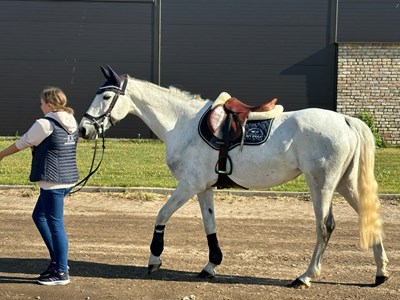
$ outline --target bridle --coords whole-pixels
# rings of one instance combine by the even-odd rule
[[[100,94],[105,92],[106,91],[111,91],[115,92],[114,96],[110,104],[110,105],[105,113],[99,116],[93,116],[87,113],[84,114],[84,117],[92,121],[94,126],[96,130],[98,134],[101,128],[103,133],[104,126],[104,122],[107,118],[112,126],[114,126],[115,125],[117,121],[111,117],[111,112],[115,105],[120,95],[124,95],[125,93],[126,88],[128,79],[126,77],[125,79],[120,87],[112,86],[114,85],[100,87],[96,94]]]
[[[104,123],[107,118],[113,127],[117,121],[111,117],[111,113],[120,95],[124,95],[127,86],[128,78],[126,77],[123,82],[121,86],[119,87],[113,85],[100,87],[96,94],[100,94],[106,91],[114,91],[115,93],[110,105],[105,113],[99,116],[93,116],[87,113],[84,114],[84,117],[92,121],[97,133],[95,140],[94,151],[90,169],[88,175],[83,179],[74,185],[73,189],[79,187],[79,188],[69,193],[71,194],[80,191],[86,184],[91,176],[98,170],[103,160],[105,148],[105,136]],[[96,159],[97,151],[97,142],[100,135],[102,142],[102,152],[101,157],[95,169],[94,164]]]

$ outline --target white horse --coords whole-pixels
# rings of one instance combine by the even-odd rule
[[[229,178],[238,185],[248,188],[266,188],[276,186],[291,180],[303,173],[309,188],[316,218],[316,230],[317,236],[315,249],[307,270],[292,282],[291,286],[297,288],[308,288],[311,284],[311,280],[320,276],[322,257],[335,226],[332,210],[332,198],[335,191],[339,192],[359,215],[360,243],[362,248],[372,247],[377,267],[375,286],[384,282],[390,277],[386,269],[388,261],[382,242],[382,229],[379,213],[379,201],[377,193],[377,183],[374,177],[374,160],[375,148],[374,139],[369,128],[360,120],[331,111],[311,108],[302,110],[282,113],[273,120],[268,139],[260,145],[237,147],[229,151],[231,174]],[[223,256],[217,241],[213,194],[213,185],[217,182],[218,176],[215,166],[219,158],[219,152],[208,145],[199,134],[198,125],[206,111],[212,106],[213,102],[174,88],[164,88],[149,82],[118,74],[108,66],[102,69],[107,81],[98,91],[90,107],[80,123],[80,135],[86,139],[93,139],[130,113],[141,118],[147,125],[166,145],[166,162],[172,173],[180,183],[157,215],[149,260],[149,273],[158,270],[161,265],[161,256],[164,245],[164,232],[165,226],[170,217],[193,196],[197,194],[209,247],[209,261],[199,275],[204,278],[212,278],[215,274],[215,267],[221,263]]]

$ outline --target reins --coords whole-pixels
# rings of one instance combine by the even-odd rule
[[[125,89],[127,84],[128,79],[126,78],[123,83],[121,88],[113,86],[100,88],[99,91],[107,90],[111,90],[115,91],[114,96],[110,105],[105,113],[99,116],[93,116],[87,113],[83,116],[92,121],[98,135],[95,140],[94,151],[90,169],[88,175],[73,186],[73,189],[80,187],[77,189],[69,193],[71,194],[75,193],[81,190],[86,184],[92,175],[96,173],[100,166],[103,160],[105,149],[105,137],[104,122],[107,118],[112,126],[114,126],[116,122],[111,116],[111,112],[115,105],[120,95],[125,93]],[[102,152],[101,157],[97,166],[93,169],[95,163],[97,152],[97,146],[98,136],[101,136],[102,142]]]
[[[94,147],[94,152],[90,168],[88,175],[73,186],[73,189],[79,187],[79,188],[70,192],[70,194],[76,193],[77,192],[81,190],[86,184],[91,176],[95,173],[96,173],[100,166],[103,160],[105,149],[105,140],[104,129],[101,134],[102,142],[102,152],[101,157],[96,168],[93,169],[97,153],[97,143],[98,139],[96,137]]]

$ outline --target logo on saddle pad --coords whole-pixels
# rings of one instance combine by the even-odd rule
[[[262,125],[264,124],[258,124],[262,122],[254,123],[256,124],[249,123],[246,129],[244,141],[250,143],[261,143],[265,141],[267,137],[267,135],[269,131],[269,126],[266,131],[265,128],[260,128],[260,126],[258,125]],[[272,123],[270,121],[269,125]]]
[[[273,122],[273,118],[265,120],[248,120],[246,123],[244,133],[244,145],[249,145],[253,146],[262,144],[266,141],[268,137],[270,132],[270,128]],[[213,148],[219,151],[222,139],[215,136],[210,129],[208,125],[208,119],[211,112],[211,108],[209,108],[204,114],[199,122],[198,131],[203,140]],[[242,136],[237,138],[229,141],[228,151],[240,145],[242,140]]]

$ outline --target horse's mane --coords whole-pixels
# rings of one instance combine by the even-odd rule
[[[185,98],[189,98],[192,100],[200,101],[204,101],[199,94],[193,94],[187,91],[182,90],[174,86],[169,86],[168,90],[172,93]]]
[[[146,85],[148,87],[154,88],[154,87],[162,91],[171,93],[172,94],[187,101],[187,100],[202,101],[206,101],[198,94],[193,94],[187,91],[185,91],[181,89],[174,86],[170,86],[167,88],[158,85],[150,82],[132,77],[128,75],[129,79],[139,81]]]

